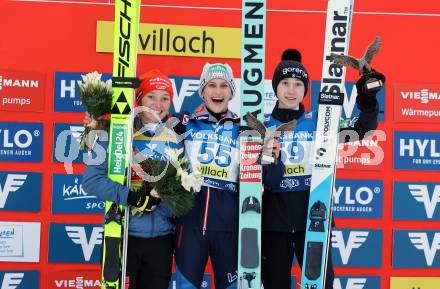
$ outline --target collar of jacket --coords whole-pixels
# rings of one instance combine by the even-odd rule
[[[215,117],[207,110],[205,106],[202,106],[204,107],[197,111],[191,116],[191,119],[200,120],[202,120],[207,122],[218,123],[218,124],[226,121],[239,122],[239,117],[234,113],[228,109],[226,113],[222,116],[220,120],[219,120]]]
[[[142,122],[139,117],[135,117],[134,120],[134,126],[135,130],[139,131],[141,130],[144,135],[149,137],[154,136],[159,126],[159,123],[150,123],[146,124],[142,123]],[[168,118],[168,116],[167,116],[161,120],[161,122],[162,124],[166,122]]]
[[[304,106],[301,102],[299,105],[299,109],[298,110],[290,109],[283,109],[279,108],[279,102],[277,101],[275,106],[271,114],[273,118],[274,118],[284,123],[288,122],[294,119],[298,119],[304,114],[305,110]]]

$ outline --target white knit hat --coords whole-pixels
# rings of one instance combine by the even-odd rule
[[[202,97],[202,93],[204,88],[210,80],[215,79],[224,79],[228,84],[232,92],[232,97],[234,97],[236,89],[233,74],[231,67],[227,64],[219,63],[209,64],[211,63],[206,63],[203,68],[203,70],[200,79],[199,87],[198,91],[200,96]]]

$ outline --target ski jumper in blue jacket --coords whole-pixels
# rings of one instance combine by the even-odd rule
[[[134,215],[130,212],[128,228],[127,273],[131,289],[167,289],[171,278],[173,243],[172,233],[174,226],[172,213],[161,201],[154,210]],[[141,167],[134,161],[132,165],[131,189],[110,180],[107,175],[108,169],[108,138],[104,137],[106,141],[97,142],[91,153],[100,152],[101,161],[87,166],[83,176],[83,189],[89,194],[94,195],[103,200],[112,201],[118,204],[126,206],[130,203],[128,200],[135,190],[140,187],[142,179],[134,172]],[[143,114],[134,119],[133,138],[133,149],[140,158],[157,158],[167,163],[168,159],[165,149],[170,148],[178,149],[184,146],[172,129],[157,130],[159,123],[150,115]],[[172,87],[171,82],[167,77],[157,70],[153,70],[141,76],[141,85],[138,91],[138,103],[148,108],[155,108],[159,110],[157,103],[162,102],[168,103],[160,113],[154,112],[157,116],[167,114],[172,97]],[[144,123],[141,119],[152,118],[154,122],[148,121]],[[101,136],[109,133],[101,131]],[[162,122],[166,121],[168,117],[165,117]]]
[[[204,179],[202,190],[196,195],[194,207],[189,213],[178,219],[175,254],[177,281],[177,289],[188,289],[201,288],[206,265],[209,256],[214,273],[215,289],[227,289],[236,288],[236,280],[238,241],[238,215],[239,201],[238,188],[239,160],[239,117],[229,110],[219,113],[214,112],[205,105],[191,116],[186,125],[185,152],[189,159],[192,167],[198,167],[202,172]],[[211,78],[222,78],[228,82],[233,92],[232,71],[224,73],[223,66],[214,71],[209,71],[209,67],[215,69],[217,64],[210,65],[206,64],[201,79],[202,85],[208,83]],[[206,70],[209,75],[204,75]]]
[[[284,132],[279,138],[281,149],[281,160],[285,166],[282,172],[282,178],[277,186],[265,187],[263,198],[262,227],[262,278],[265,289],[291,289],[291,268],[294,255],[296,255],[298,262],[302,266],[310,188],[310,184],[314,152],[314,144],[317,122],[317,111],[306,112],[302,103],[302,98],[306,95],[309,81],[308,73],[301,62],[301,56],[290,60],[289,55],[292,51],[287,49],[274,72],[272,84],[278,100],[271,114],[266,117],[266,126],[273,128],[296,118],[297,122],[294,131]],[[351,126],[342,129],[353,132],[361,139],[371,130],[375,130],[377,126],[378,104],[374,93],[365,94],[361,93],[366,79],[358,80],[359,88],[357,103],[360,113],[356,121],[351,122]],[[333,288],[334,274],[330,251],[329,253],[325,285],[326,289]],[[270,178],[276,178],[276,174],[281,172],[270,171]],[[340,139],[341,143],[349,140]],[[297,105],[291,109],[289,105]],[[383,78],[378,74],[376,78]]]

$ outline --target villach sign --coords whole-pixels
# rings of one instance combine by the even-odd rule
[[[141,23],[139,29],[139,34],[138,53],[142,54],[203,57],[230,58],[241,59],[241,28],[211,27],[200,26],[149,24]],[[97,21],[96,46],[96,51],[113,53],[113,38],[114,22],[106,21]]]

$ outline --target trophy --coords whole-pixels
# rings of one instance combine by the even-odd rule
[[[371,67],[370,64],[373,58],[380,50],[382,46],[382,42],[379,36],[376,36],[373,42],[369,45],[364,54],[362,58],[356,58],[352,56],[348,55],[339,55],[331,52],[331,57],[334,62],[342,66],[351,67],[358,70],[361,76],[366,76],[370,75],[374,72]],[[366,80],[366,88],[370,91],[378,91],[383,86],[383,82],[376,78],[372,77]]]
[[[261,164],[277,164],[277,159],[273,151],[273,148],[268,146],[272,140],[277,140],[281,133],[287,131],[292,131],[295,129],[297,121],[296,119],[278,126],[274,131],[271,131],[261,122],[252,114],[249,112],[243,117],[249,128],[258,132],[263,140],[263,145],[259,156],[257,162]]]

